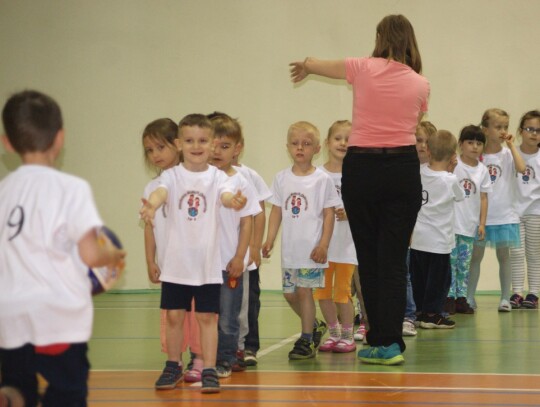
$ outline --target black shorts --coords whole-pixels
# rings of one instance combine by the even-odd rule
[[[192,286],[166,282],[162,282],[161,299],[161,303],[160,308],[166,310],[183,310],[190,311],[193,298],[195,301],[195,312],[210,313],[214,313],[219,314],[220,306],[220,296],[221,284],[208,284],[200,286]]]

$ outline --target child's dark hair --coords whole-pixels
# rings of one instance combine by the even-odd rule
[[[486,138],[480,127],[475,125],[470,125],[466,126],[461,130],[459,140],[460,144],[467,140],[471,140],[478,141],[485,145],[486,141]]]
[[[529,111],[522,116],[520,120],[519,127],[520,131],[521,129],[522,131],[525,121],[533,119],[540,119],[540,111],[538,110],[531,110],[533,111]]]
[[[183,127],[194,127],[207,128],[213,131],[213,125],[210,119],[206,115],[200,114],[189,114],[182,118],[179,123],[178,126],[179,135],[181,132]]]
[[[214,135],[219,138],[225,136],[230,138],[236,143],[243,144],[243,136],[241,127],[237,119],[235,119],[224,113],[218,112],[213,112],[207,116],[211,121],[214,127]]]
[[[17,153],[22,154],[33,152],[44,152],[51,148],[58,133],[63,127],[63,122],[60,108],[56,101],[44,94],[33,90],[29,90],[13,94],[7,101],[2,112],[2,118],[5,132],[10,143]]]
[[[168,147],[176,149],[175,142],[174,140],[178,138],[178,126],[174,121],[168,118],[162,118],[153,121],[146,126],[141,137],[143,142],[147,138],[166,144]],[[145,149],[144,156],[147,167],[154,167],[154,166],[149,159]],[[183,161],[181,152],[179,154],[179,162]],[[157,173],[161,173],[159,169]]]

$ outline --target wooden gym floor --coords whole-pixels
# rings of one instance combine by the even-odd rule
[[[497,313],[498,295],[481,295],[477,297],[479,308],[475,315],[455,315],[456,328],[452,330],[420,330],[417,337],[406,338],[405,365],[390,367],[360,364],[355,354],[320,354],[313,360],[289,362],[287,356],[298,333],[299,322],[278,292],[263,292],[260,320],[261,347],[258,366],[221,380],[222,392],[215,395],[202,395],[197,384],[182,384],[175,390],[155,391],[153,387],[166,358],[160,351],[159,332],[159,292],[141,294],[106,294],[96,297],[94,334],[90,344],[91,373],[89,407],[166,406],[332,406],[361,405],[374,407],[383,406],[487,406],[491,407],[540,406],[540,351],[538,311],[519,310],[508,313]]]

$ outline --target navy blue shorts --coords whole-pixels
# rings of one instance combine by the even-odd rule
[[[219,314],[220,306],[220,296],[221,284],[208,284],[200,286],[191,286],[166,282],[162,282],[161,299],[161,303],[160,308],[167,310],[183,310],[190,311],[192,299],[195,299],[195,312],[208,313],[214,313]]]

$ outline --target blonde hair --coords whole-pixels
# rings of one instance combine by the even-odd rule
[[[489,120],[495,116],[500,116],[509,118],[509,114],[505,111],[501,109],[497,108],[490,108],[485,111],[482,117],[480,126],[486,129],[489,125]]]
[[[291,136],[294,131],[302,130],[308,133],[312,138],[314,142],[318,145],[320,144],[320,135],[319,131],[316,126],[315,126],[309,122],[305,121],[299,121],[290,125],[287,134],[287,140],[289,141]]]
[[[437,133],[437,129],[436,128],[431,122],[427,121],[421,121],[417,126],[417,131],[419,130],[423,130],[426,134],[427,135],[428,139],[432,136]]]
[[[442,161],[450,159],[456,152],[457,146],[457,140],[455,136],[449,131],[445,130],[438,130],[435,134],[429,137],[427,143],[431,158],[435,161]]]
[[[345,127],[352,127],[352,123],[348,120],[337,120],[331,125],[328,131],[327,138],[328,141],[332,135],[338,128]]]

